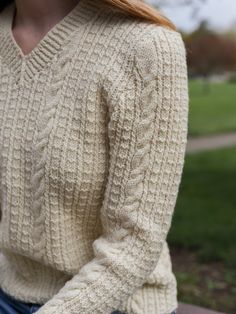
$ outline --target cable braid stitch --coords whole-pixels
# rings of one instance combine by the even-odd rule
[[[47,150],[47,146],[49,141],[49,137],[54,124],[54,120],[56,112],[60,99],[62,91],[63,80],[67,73],[71,58],[69,54],[65,54],[60,57],[59,61],[55,63],[55,67],[53,69],[53,77],[50,89],[46,96],[46,104],[38,125],[38,135],[34,150],[34,155],[35,165],[33,174],[31,180],[33,192],[33,212],[34,220],[32,238],[34,245],[34,254],[37,259],[43,259],[44,255],[46,237],[45,232],[45,210],[43,209],[44,205],[45,176],[45,169]]]

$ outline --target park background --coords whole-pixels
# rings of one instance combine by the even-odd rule
[[[236,314],[236,248],[235,244],[236,236],[236,192],[235,188],[236,174],[236,0],[149,0],[148,3],[162,11],[176,26],[183,36],[187,52],[189,83],[189,129],[187,150],[183,175],[172,223],[168,238],[173,267],[177,280],[179,301],[194,304],[225,313]]]

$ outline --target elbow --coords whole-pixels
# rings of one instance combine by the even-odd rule
[[[133,241],[129,243],[129,248],[127,248],[128,255],[126,262],[130,264],[126,266],[129,267],[129,272],[134,273],[131,275],[141,278],[141,282],[145,282],[147,278],[151,275],[155,268],[159,260],[165,240],[165,233],[161,231],[161,227],[152,229],[152,225],[150,221],[148,225],[144,223],[146,227],[140,229],[140,225],[138,231],[135,235],[133,233]],[[157,227],[156,223],[154,227]]]

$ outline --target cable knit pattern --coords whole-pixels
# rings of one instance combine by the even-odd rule
[[[42,114],[42,116],[39,120],[37,143],[35,145],[34,160],[37,161],[32,178],[32,188],[34,192],[33,200],[32,205],[32,209],[34,216],[34,223],[33,227],[34,233],[32,234],[33,238],[34,246],[34,256],[39,259],[43,259],[44,250],[45,244],[45,237],[44,222],[45,220],[43,207],[45,186],[45,168],[47,155],[46,148],[47,150],[48,138],[54,125],[54,118],[60,98],[63,84],[63,80],[66,75],[68,66],[70,65],[71,56],[66,54],[61,57],[55,69],[51,74],[51,86],[50,93],[47,94],[47,103]]]
[[[25,57],[13,37],[11,27],[14,4],[8,5],[0,15],[0,200],[1,210],[0,233],[0,286],[8,294],[23,301],[43,304],[37,314],[109,314],[116,309],[129,314],[168,314],[177,308],[177,284],[172,268],[168,245],[166,239],[170,227],[182,173],[187,139],[188,109],[188,88],[186,52],[180,33],[126,15],[98,0],[80,0],[73,10],[49,31],[33,50]]]

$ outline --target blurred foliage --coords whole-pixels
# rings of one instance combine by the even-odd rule
[[[185,34],[184,37],[187,53],[187,58],[189,73],[190,75],[197,74],[206,77],[213,73],[222,73],[226,71],[236,71],[236,38],[219,34],[208,28],[207,21],[202,21],[198,29],[193,32],[189,34]]]

